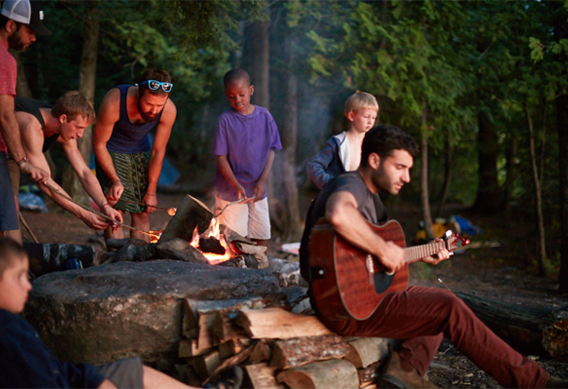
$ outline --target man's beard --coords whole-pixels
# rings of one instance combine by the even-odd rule
[[[150,116],[144,112],[143,111],[140,104],[140,97],[137,102],[137,107],[140,114],[144,121],[149,122],[156,120],[162,111],[158,112],[155,116]]]
[[[9,36],[8,37],[8,43],[9,47],[19,52],[23,52],[28,48],[23,43],[18,30],[14,33]]]

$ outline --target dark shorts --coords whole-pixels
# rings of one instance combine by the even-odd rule
[[[10,231],[19,229],[18,217],[17,213],[8,164],[7,156],[5,152],[0,152],[0,231]]]
[[[12,189],[15,197],[17,197],[19,192],[20,180],[20,170],[18,166],[16,161],[12,158],[10,156],[8,159],[8,164],[12,185]]]
[[[109,380],[119,389],[143,389],[143,365],[141,359],[137,357],[124,359],[96,367],[97,370]]]
[[[130,202],[142,203],[143,198],[147,192],[148,184],[148,170],[151,151],[141,153],[131,154],[114,153],[109,151],[116,172],[124,188],[121,198]],[[96,175],[105,194],[108,194],[111,183],[97,161],[96,163]],[[132,213],[141,213],[145,211],[144,206],[127,203],[119,200],[115,207],[116,209],[126,211]]]

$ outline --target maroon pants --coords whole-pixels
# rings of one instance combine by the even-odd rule
[[[402,292],[389,294],[384,297],[376,311],[369,319],[361,321],[353,320],[331,321],[319,315],[320,320],[333,331],[341,335],[391,338],[404,340],[400,354],[401,359],[414,366],[421,375],[425,374],[443,338],[447,337],[457,349],[485,372],[495,378],[505,388],[543,388],[550,375],[537,364],[518,353],[497,336],[480,321],[464,302],[449,291],[441,289],[413,286]]]

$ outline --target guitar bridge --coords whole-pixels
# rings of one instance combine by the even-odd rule
[[[366,267],[368,272],[369,278],[369,284],[373,286],[374,288],[374,275],[375,271],[374,268],[374,264],[372,256],[369,253],[366,258]]]

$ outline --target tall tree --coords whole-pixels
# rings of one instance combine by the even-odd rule
[[[94,105],[96,75],[99,35],[99,2],[94,0],[88,0],[83,2],[81,6],[84,8],[83,31],[83,45],[80,68],[79,85],[79,91]],[[72,168],[69,164],[65,169],[62,186],[73,199],[85,205],[89,205],[89,200],[87,195]],[[82,138],[77,140],[78,148],[86,163],[89,164],[91,152],[92,124],[84,130]]]

